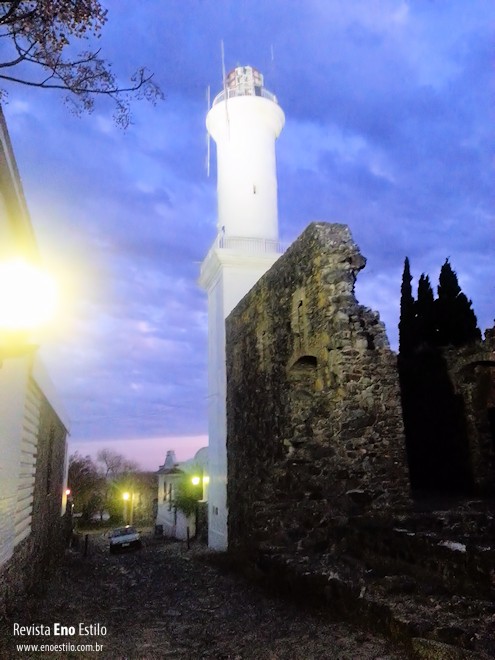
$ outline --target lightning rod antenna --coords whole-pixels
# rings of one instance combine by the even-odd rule
[[[206,156],[206,172],[208,179],[210,175],[210,165],[211,143],[211,137],[209,132],[207,128],[206,135],[206,145],[207,149]],[[211,103],[210,90],[210,84],[207,87],[206,93],[207,109],[207,113],[209,112]]]

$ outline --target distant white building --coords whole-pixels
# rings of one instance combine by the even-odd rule
[[[275,141],[284,126],[285,118],[275,96],[265,88],[262,73],[249,66],[236,68],[227,75],[224,89],[214,100],[206,119],[207,128],[217,145],[217,188],[218,208],[217,237],[202,264],[199,282],[208,295],[208,374],[209,462],[210,484],[208,508],[208,544],[212,549],[225,550],[228,546],[228,515],[226,495],[227,472],[226,415],[225,319],[244,296],[280,256],[278,228],[277,183]]]
[[[190,538],[195,537],[198,530],[198,510],[197,506],[188,516],[176,505],[181,485],[186,484],[192,493],[196,496],[199,503],[206,503],[208,496],[208,448],[201,448],[192,459],[179,463],[173,450],[167,451],[165,462],[158,470],[158,497],[156,525],[161,526],[165,537],[186,540],[188,536],[188,529]]]

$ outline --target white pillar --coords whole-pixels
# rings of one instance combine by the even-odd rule
[[[201,267],[200,284],[208,293],[208,402],[209,430],[209,547],[224,551],[228,546],[228,515],[226,498],[227,470],[226,437],[226,376],[225,353],[225,319],[243,297],[279,257],[276,162],[275,157],[275,141],[284,125],[284,115],[274,95],[264,88],[262,75],[250,67],[237,67],[227,77],[224,91],[215,98],[206,119],[207,127],[217,146],[218,235]]]

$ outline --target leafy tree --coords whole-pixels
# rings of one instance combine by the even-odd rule
[[[128,502],[128,507],[132,506],[135,520],[139,519],[143,520],[149,518],[152,512],[152,503],[156,495],[156,475],[141,472],[137,463],[110,449],[104,449],[98,452],[96,462],[89,456],[82,457],[77,451],[69,459],[69,486],[72,492],[76,512],[82,512],[85,519],[89,520],[98,512],[103,520],[103,513],[107,512],[114,521],[121,520],[124,512],[123,494],[128,491],[132,496],[132,503]]]
[[[437,313],[438,341],[441,346],[451,345],[456,346],[464,345],[481,339],[481,333],[477,325],[477,320],[470,301],[461,290],[457,277],[447,258],[440,272],[438,291],[438,298],[435,303]]]
[[[105,506],[105,510],[110,514],[111,519],[116,520],[122,519],[125,508],[127,512],[127,523],[130,519],[132,509],[132,519],[134,523],[141,521],[150,521],[153,514],[153,502],[157,496],[157,477],[155,473],[138,472],[121,473],[107,482],[107,497]],[[123,493],[129,493],[130,497],[124,507]]]
[[[139,469],[139,465],[121,454],[110,449],[106,448],[101,450],[97,454],[97,461],[100,466],[103,477],[104,486],[103,491],[103,497],[100,504],[102,514],[106,509],[112,518],[118,518],[122,515],[123,509],[123,502],[122,497],[124,492],[135,492],[135,481],[134,477]]]
[[[401,355],[407,355],[411,353],[416,343],[415,330],[415,302],[413,297],[411,284],[412,278],[410,271],[410,265],[408,257],[405,258],[404,266],[401,289],[400,315],[399,328],[399,348]]]
[[[96,465],[93,461],[90,456],[83,457],[77,451],[69,457],[68,480],[68,486],[71,490],[74,506],[76,512],[82,512],[84,517],[88,520],[98,509],[99,505],[104,489],[104,481]]]
[[[192,475],[189,473],[184,473],[181,477],[177,484],[174,500],[174,505],[187,516],[191,515],[197,510],[198,502],[202,496],[202,489],[203,487],[201,481],[198,485],[192,484]]]
[[[99,0],[13,0],[0,2],[0,80],[8,84],[13,83],[47,89],[65,90],[68,94],[66,99],[76,113],[93,110],[96,96],[102,95],[111,98],[115,105],[115,119],[118,124],[125,127],[130,121],[130,99],[133,95],[154,102],[163,96],[161,91],[144,68],[140,68],[132,75],[129,83],[121,86],[112,72],[111,67],[100,55],[100,49],[86,49],[76,55],[73,43],[99,38],[103,27],[107,20],[107,12]],[[6,94],[5,89],[0,91],[0,102]]]

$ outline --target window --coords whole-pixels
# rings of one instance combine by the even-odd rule
[[[293,364],[288,373],[290,380],[300,386],[313,388],[315,386],[318,372],[318,361],[316,357],[317,356],[309,355],[302,356]]]

